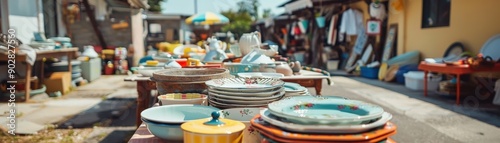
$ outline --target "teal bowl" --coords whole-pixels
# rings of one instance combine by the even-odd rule
[[[181,124],[172,124],[160,123],[147,120],[148,119],[141,118],[141,119],[146,125],[149,132],[155,136],[164,140],[166,140],[170,142],[182,142],[183,140],[183,131],[180,127]]]
[[[207,118],[211,117],[211,113],[215,111],[220,111],[220,109],[214,107],[208,106],[188,104],[177,104],[173,105],[167,105],[149,108],[141,112],[141,117],[147,120],[160,123],[173,124],[181,124],[188,121],[193,120]]]

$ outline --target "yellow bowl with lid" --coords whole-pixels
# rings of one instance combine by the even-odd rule
[[[220,112],[212,112],[212,118],[202,119],[189,121],[182,124],[181,127],[183,131],[184,139],[184,143],[237,143],[241,142],[241,137],[242,133],[246,126],[241,122],[233,120],[220,118]]]

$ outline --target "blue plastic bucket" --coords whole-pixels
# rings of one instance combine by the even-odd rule
[[[321,28],[325,27],[325,20],[326,22],[325,17],[321,17],[323,16],[319,17],[316,17],[316,21],[319,28]]]

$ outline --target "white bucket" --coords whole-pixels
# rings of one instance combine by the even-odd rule
[[[409,72],[404,74],[405,80],[405,86],[410,89],[415,90],[424,90],[424,72],[420,71],[411,71]],[[441,76],[433,76],[432,74],[428,74],[428,79],[427,90],[430,91],[437,91],[438,87],[439,87],[439,83],[442,79]]]

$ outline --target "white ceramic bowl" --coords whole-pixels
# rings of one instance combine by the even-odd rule
[[[152,77],[154,72],[157,71],[164,69],[164,67],[138,67],[137,69],[138,73],[144,76],[148,77]]]
[[[167,142],[182,143],[183,141],[183,132],[181,128],[180,127],[181,124],[168,124],[155,122],[147,120],[148,119],[141,118],[141,119],[146,125],[149,132],[155,136],[164,140],[169,141]]]
[[[206,105],[207,96],[203,94],[195,93],[168,93],[170,94],[161,95],[157,97],[160,102],[161,100],[162,105],[185,104],[191,104],[202,105]]]
[[[262,138],[258,132],[257,131],[257,130],[251,128],[250,121],[254,116],[259,115],[261,110],[266,109],[264,108],[228,108],[230,109],[225,109],[220,111],[223,118],[239,121],[243,123],[246,127],[243,131],[242,143],[259,143]]]

